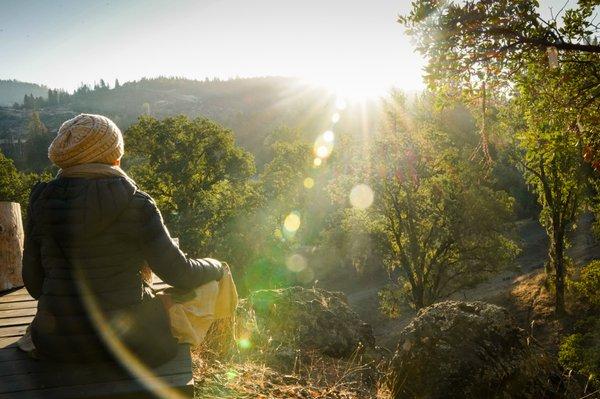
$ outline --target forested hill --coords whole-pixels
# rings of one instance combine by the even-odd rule
[[[0,80],[0,106],[10,106],[16,103],[22,104],[24,96],[32,94],[36,97],[47,97],[48,87],[41,85],[13,80]]]
[[[57,129],[61,121],[70,115],[82,112],[104,114],[110,117],[124,130],[144,113],[159,118],[179,114],[195,117],[202,116],[216,121],[234,131],[238,143],[252,152],[259,158],[266,136],[283,127],[293,129],[311,141],[319,134],[332,127],[332,114],[339,112],[343,114],[337,129],[352,135],[360,134],[359,130],[373,128],[374,118],[363,120],[364,110],[350,106],[344,110],[337,110],[335,96],[327,90],[307,85],[296,79],[279,77],[264,77],[243,79],[198,81],[180,78],[166,78],[144,79],[134,82],[107,84],[103,81],[93,87],[82,86],[72,94],[60,91],[46,91],[43,98],[20,99],[20,109],[11,108],[0,111],[0,138],[24,134],[31,109],[38,109],[42,120],[50,131]],[[374,103],[369,108],[374,109]]]

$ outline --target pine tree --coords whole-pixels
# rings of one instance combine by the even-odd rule
[[[49,89],[48,92],[48,106],[56,106],[58,103],[58,91],[56,90]]]
[[[25,162],[25,168],[30,171],[33,171],[38,173],[43,171],[49,167],[50,163],[48,159],[47,152],[50,143],[52,139],[48,132],[48,130],[40,118],[39,113],[34,111],[28,124],[27,131],[27,139],[24,150]]]
[[[35,104],[34,103],[34,98],[33,94],[27,95],[27,93],[24,97],[23,103],[23,107],[26,109],[33,109]]]

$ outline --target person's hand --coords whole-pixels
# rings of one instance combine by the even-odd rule
[[[195,298],[195,289],[188,290],[184,290],[172,287],[168,287],[164,292],[171,298],[173,302],[180,303],[186,302],[191,300]]]
[[[231,271],[229,266],[227,262],[221,262],[225,273],[230,274],[231,274]]]

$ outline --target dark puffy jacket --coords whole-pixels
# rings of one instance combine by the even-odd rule
[[[124,177],[94,179],[76,178],[58,178],[47,183],[38,183],[32,191],[28,216],[23,264],[23,277],[27,290],[38,302],[38,310],[31,327],[33,341],[40,356],[62,361],[86,361],[107,360],[109,352],[121,354],[123,346],[135,357],[150,365],[162,363],[175,354],[176,343],[170,332],[168,317],[160,304],[144,286],[140,272],[144,260],[158,276],[174,287],[187,290],[222,277],[221,265],[211,261],[188,259],[173,242],[152,197],[140,191]]]

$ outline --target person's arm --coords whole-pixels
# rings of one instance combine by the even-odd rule
[[[222,279],[223,271],[220,262],[212,259],[190,259],[177,247],[171,238],[160,213],[153,200],[147,199],[144,211],[145,220],[142,227],[141,244],[142,253],[150,268],[166,283],[182,290],[192,289],[212,281]]]
[[[38,183],[32,190],[29,201],[28,211],[25,226],[25,237],[22,268],[22,276],[25,287],[31,296],[36,300],[41,296],[44,277],[44,270],[42,266],[40,248],[39,243],[34,236],[33,204],[43,188],[43,184]]]

